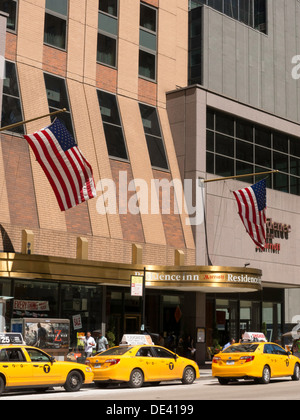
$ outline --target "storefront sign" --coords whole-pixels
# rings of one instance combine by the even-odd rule
[[[47,301],[34,301],[18,300],[14,300],[13,310],[28,311],[49,311],[49,302]]]
[[[131,276],[131,296],[137,296],[142,297],[143,295],[143,276],[137,275],[133,275],[135,276]]]

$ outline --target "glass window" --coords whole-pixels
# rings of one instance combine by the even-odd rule
[[[6,356],[8,360],[8,362],[26,362],[26,359],[24,355],[22,350],[19,348],[8,348],[10,349],[6,349]]]
[[[153,167],[157,167],[163,169],[168,169],[168,164],[163,141],[156,108],[148,106],[149,105],[139,104],[140,108],[141,116],[144,128],[150,159],[151,163]]]
[[[99,63],[107,65],[112,67],[116,67],[116,61],[117,51],[116,53],[117,45],[117,40],[114,38],[112,38],[103,34],[99,33],[98,35],[97,52],[97,60]]]
[[[124,159],[128,159],[128,157],[121,122],[116,96],[112,94],[102,91],[98,90],[97,93],[105,134],[108,151],[109,156]]]
[[[271,131],[267,128],[259,126],[257,126],[255,130],[255,143],[266,147],[271,147]]]
[[[288,153],[288,136],[285,135],[281,133],[273,133],[273,148],[279,151],[286,153]]]
[[[152,80],[156,80],[156,61],[157,39],[156,35],[157,25],[157,9],[156,9],[145,4],[141,3],[140,8],[140,42],[139,63],[139,76],[147,78]]]
[[[27,352],[32,362],[45,362],[49,363],[50,361],[50,359],[48,355],[43,352],[36,349],[33,349],[27,348]]]
[[[16,31],[16,23],[17,1],[15,0],[0,0],[0,10],[8,14],[9,16],[7,20],[7,29],[12,31]]]
[[[246,140],[250,142],[253,142],[253,125],[249,122],[244,120],[238,119],[236,121],[236,137],[241,139]]]
[[[217,175],[224,176],[224,177],[234,175],[234,161],[235,160],[216,155],[215,160],[215,172]]]
[[[140,50],[139,55],[139,76],[140,76],[153,80],[157,79],[156,78],[156,56],[153,54]]]
[[[216,131],[232,136],[234,136],[234,118],[229,115],[222,113],[216,112]]]
[[[253,26],[253,0],[239,0],[239,20],[249,26]]]
[[[132,346],[126,347],[128,346],[124,346],[120,347],[116,347],[111,349],[109,349],[101,353],[101,356],[115,356],[119,355],[120,356],[125,354],[132,349]]]
[[[118,16],[118,0],[99,0],[99,10],[108,14],[112,15],[116,17]]]
[[[74,133],[68,98],[67,90],[65,80],[59,77],[44,73],[44,76],[46,91],[50,113],[61,109],[66,108],[67,112],[61,113],[58,118],[63,122],[68,130],[75,139]],[[57,117],[53,116],[52,121]]]
[[[236,157],[237,159],[249,162],[253,162],[253,145],[242,141],[236,140]]]
[[[216,134],[216,153],[217,153],[231,157],[234,157],[234,140],[230,137],[225,136],[220,134]]]
[[[5,63],[5,78],[3,82],[3,98],[2,103],[1,126],[3,127],[22,121],[23,121],[23,117],[17,76],[16,67],[15,63],[7,61]],[[15,133],[24,134],[24,126],[20,126],[9,130]]]
[[[68,0],[47,0],[46,3],[45,24],[44,31],[44,43],[64,50],[66,49],[66,38],[67,26],[68,4]]]
[[[150,7],[144,4],[141,4],[140,11],[140,26],[144,28],[153,32],[156,32],[156,9]]]
[[[260,166],[263,166],[267,168],[271,168],[272,167],[271,160],[271,150],[256,146],[255,149],[255,163]]]
[[[242,344],[240,345],[235,345],[227,348],[222,352],[225,353],[251,353],[255,352],[258,347],[258,344]]]
[[[235,19],[238,19],[238,0],[228,0],[224,2],[224,13],[229,16]]]
[[[174,358],[174,354],[168,351],[167,349],[159,347],[155,347],[153,348],[155,355],[155,357],[166,358]]]

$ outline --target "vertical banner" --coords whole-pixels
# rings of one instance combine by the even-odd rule
[[[143,295],[143,276],[139,276],[133,275],[131,277],[131,296],[137,296],[142,297]]]

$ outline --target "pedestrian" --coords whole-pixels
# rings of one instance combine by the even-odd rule
[[[84,338],[85,351],[85,355],[87,358],[92,356],[93,349],[97,348],[96,347],[96,344],[94,338],[92,337],[90,332],[87,332],[85,337]]]
[[[194,342],[193,338],[189,335],[188,336],[185,344],[186,352],[186,357],[190,359],[194,359],[194,357],[196,350],[194,347]]]
[[[109,348],[108,340],[107,339],[102,333],[102,331],[99,332],[99,337],[97,341],[98,348],[98,352],[101,353]]]

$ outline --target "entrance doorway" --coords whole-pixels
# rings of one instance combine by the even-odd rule
[[[125,314],[124,321],[124,333],[129,334],[133,334],[140,333],[141,325],[141,315],[139,314]]]

